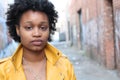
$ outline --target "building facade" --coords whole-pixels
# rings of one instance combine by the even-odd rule
[[[115,53],[116,57],[116,66],[119,71],[120,69],[120,0],[113,0],[113,4],[114,16],[114,26],[115,30],[114,28],[115,35],[114,37],[115,39],[115,51],[116,55]]]
[[[120,26],[119,20],[120,22],[120,1],[118,0],[71,0],[71,2],[69,6],[69,14],[70,16],[68,20],[69,20],[70,27],[71,27],[73,31],[72,35],[75,40],[73,40],[73,44],[74,44],[80,48],[81,49],[85,50],[88,56],[97,61],[101,64],[105,66],[110,69],[120,69]],[[76,32],[75,34],[74,32],[75,30]]]

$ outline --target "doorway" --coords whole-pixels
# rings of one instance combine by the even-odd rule
[[[80,49],[83,50],[84,48],[84,29],[82,21],[82,11],[80,10],[78,11],[79,21],[79,26],[80,32],[79,30],[80,40]]]

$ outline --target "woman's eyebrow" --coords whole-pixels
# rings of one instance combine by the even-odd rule
[[[24,23],[32,23],[32,21],[24,21]],[[50,23],[47,21],[42,21],[39,23]]]

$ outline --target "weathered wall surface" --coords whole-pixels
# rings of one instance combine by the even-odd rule
[[[113,9],[112,0],[72,0],[72,1],[71,5],[69,9],[71,17],[70,21],[71,25],[76,25],[77,37],[77,46],[81,48],[82,46],[87,52],[88,56],[89,56],[93,59],[98,61],[101,65],[102,64],[111,69],[114,69],[116,64],[115,58],[115,46],[114,48],[115,42],[114,28],[114,24]],[[80,21],[79,15],[83,19]],[[79,14],[79,11],[81,11],[81,14]]]
[[[116,55],[116,59],[117,65],[116,65],[119,70],[120,70],[120,0],[113,0],[113,4],[114,14],[114,23],[115,27],[114,25],[115,29],[115,46],[116,50],[115,48]]]

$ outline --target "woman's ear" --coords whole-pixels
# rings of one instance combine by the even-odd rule
[[[18,25],[16,25],[16,32],[19,37],[20,35],[20,30]]]

